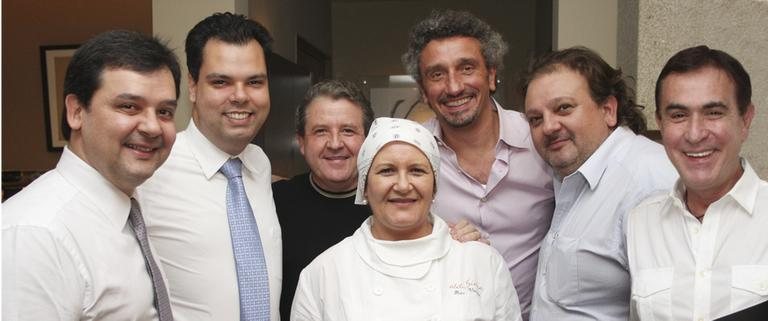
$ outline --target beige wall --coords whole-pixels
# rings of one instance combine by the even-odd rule
[[[563,49],[578,45],[585,46],[594,50],[600,54],[604,60],[613,66],[617,65],[617,40],[618,0],[554,0],[554,26],[553,47],[557,49]]]
[[[665,0],[640,0],[637,9],[639,18],[637,28],[637,82],[638,100],[646,104],[649,121],[655,108],[654,99],[655,81],[666,60],[679,50],[692,46],[702,44],[727,52],[740,61],[751,76],[754,103],[757,112],[751,128],[750,135],[742,150],[742,155],[748,159],[761,177],[768,178],[768,145],[763,142],[764,137],[768,137],[768,65],[764,62],[768,51],[768,2],[759,0],[710,1],[686,0],[675,1],[673,5]]]
[[[106,30],[118,28],[131,29],[150,34],[152,30],[151,7],[151,0],[126,1],[112,0],[50,0],[44,1],[6,0],[2,2],[3,19],[2,30],[2,170],[46,170],[54,167],[59,157],[60,152],[51,152],[47,151],[39,46],[46,45],[80,44],[96,34]]]

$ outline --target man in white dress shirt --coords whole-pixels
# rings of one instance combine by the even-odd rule
[[[142,253],[151,248],[140,235],[141,226],[132,224],[141,218],[131,205],[134,189],[152,175],[167,158],[175,139],[174,115],[178,98],[180,77],[179,65],[173,52],[155,38],[129,31],[109,31],[92,38],[77,50],[69,64],[64,82],[65,117],[62,121],[63,135],[69,140],[55,169],[48,172],[3,204],[2,245],[2,319],[7,321],[26,320],[165,320],[171,318],[166,288],[154,257]]]
[[[630,210],[648,196],[670,190],[677,176],[661,145],[639,134],[645,131],[646,124],[640,108],[634,101],[634,93],[626,83],[620,70],[614,69],[596,53],[586,48],[576,47],[549,53],[532,62],[525,83],[525,113],[530,125],[534,145],[542,157],[555,171],[555,209],[551,226],[541,246],[530,319],[535,321],[560,320],[626,320],[629,314],[630,279],[625,240],[625,219]]]
[[[671,192],[645,201],[630,213],[628,232],[629,265],[632,277],[632,320],[711,320],[743,309],[768,299],[768,183],[757,176],[747,160],[740,157],[741,146],[747,138],[756,107],[752,104],[750,77],[741,64],[726,52],[699,46],[681,50],[666,63],[656,83],[656,115],[666,152],[681,177]]]
[[[272,39],[263,26],[243,16],[229,13],[216,13],[199,22],[189,33],[186,40],[187,63],[189,71],[189,98],[193,104],[192,119],[187,128],[177,135],[177,141],[166,164],[139,189],[150,235],[168,277],[172,307],[177,320],[239,320],[241,316],[240,278],[245,276],[238,271],[235,236],[230,231],[227,200],[228,178],[219,169],[231,159],[238,158],[242,163],[242,182],[255,219],[268,275],[269,303],[255,307],[261,311],[267,311],[272,320],[278,320],[282,262],[281,233],[274,206],[271,189],[271,166],[263,150],[251,142],[267,117],[270,107],[265,56]],[[245,304],[254,302],[243,297]],[[257,273],[254,269],[245,273]]]

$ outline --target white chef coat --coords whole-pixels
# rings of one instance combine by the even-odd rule
[[[375,239],[370,232],[371,217],[351,236],[324,252],[302,271],[292,307],[291,321],[314,320],[521,320],[518,297],[503,259],[494,248],[478,242],[459,243],[450,237],[446,223],[434,215],[434,226],[431,234],[415,240],[399,241],[384,241]]]

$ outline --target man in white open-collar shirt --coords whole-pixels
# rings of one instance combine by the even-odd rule
[[[62,123],[64,136],[69,140],[55,169],[46,173],[3,204],[2,229],[2,321],[29,320],[172,320],[165,284],[157,264],[157,257],[142,251],[155,252],[141,236],[140,215],[131,205],[134,189],[153,174],[167,158],[175,139],[174,115],[179,91],[180,70],[174,53],[155,38],[131,31],[111,31],[97,35],[78,49],[69,64],[64,83],[65,118]]]
[[[756,110],[751,101],[750,77],[738,61],[726,53],[703,46],[681,50],[669,60],[662,70],[656,84],[656,114],[666,151],[681,177],[672,192],[645,201],[630,213],[628,232],[629,261],[632,278],[632,320],[711,320],[745,308],[768,299],[768,184],[759,178],[746,160],[738,156]]]
[[[629,313],[630,279],[626,248],[626,218],[630,210],[645,198],[671,189],[676,177],[674,169],[665,154],[662,146],[641,135],[647,125],[640,108],[634,101],[633,91],[627,85],[620,70],[614,69],[596,53],[586,48],[574,47],[546,54],[531,63],[525,83],[525,110],[536,149],[558,175],[554,181],[556,204],[551,226],[541,246],[531,312],[531,321],[568,320],[591,320],[612,321],[627,320]]]
[[[260,147],[251,143],[267,117],[270,107],[265,55],[270,49],[271,37],[262,25],[241,15],[226,13],[216,13],[200,21],[189,33],[186,40],[187,65],[189,70],[189,98],[193,105],[192,119],[186,130],[178,133],[176,143],[166,164],[149,180],[138,189],[147,221],[149,235],[157,249],[168,278],[172,306],[176,320],[241,320],[241,308],[250,305],[273,320],[278,320],[282,273],[282,252],[281,233],[271,192],[271,167],[268,158]],[[235,234],[244,229],[231,231],[228,199],[229,180],[219,169],[237,158],[242,164],[242,185],[253,213],[248,213],[255,221],[262,254],[239,256],[237,250],[245,248]],[[263,303],[261,294],[256,300],[240,293],[243,287],[254,286],[262,291],[268,289],[268,303]],[[240,259],[252,259],[257,255],[266,265],[266,273],[255,265],[236,263]],[[251,282],[254,275],[265,282]]]

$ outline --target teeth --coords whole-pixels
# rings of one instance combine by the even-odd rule
[[[468,102],[471,98],[472,97],[468,97],[457,100],[449,101],[444,104],[450,107],[454,107],[462,105]]]
[[[710,149],[709,151],[705,151],[696,153],[686,153],[687,156],[696,158],[705,157],[713,153],[712,152]]]
[[[246,119],[250,114],[251,113],[245,112],[231,112],[225,114],[227,117],[238,120]]]
[[[131,144],[128,144],[129,149],[130,148],[144,152],[150,152],[154,149],[147,147],[143,147]]]

